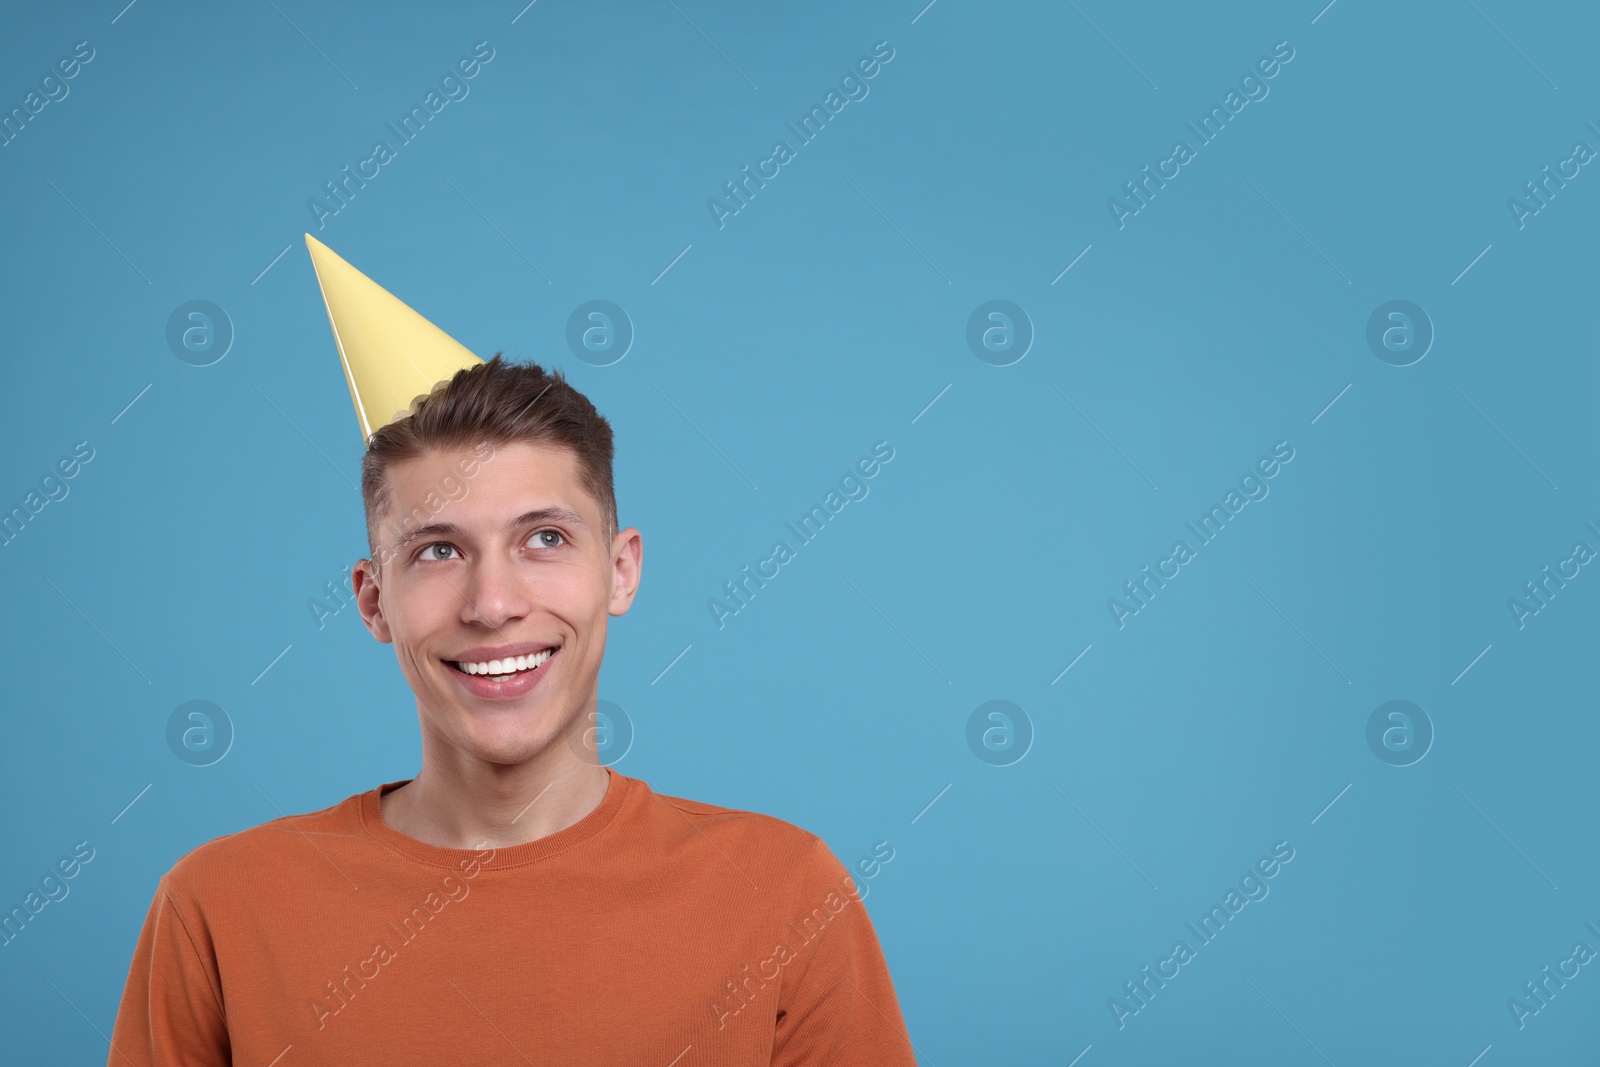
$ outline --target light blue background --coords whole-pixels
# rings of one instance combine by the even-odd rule
[[[1588,166],[1520,230],[1505,203],[1600,121],[1592,12],[1575,3],[1266,4],[730,4],[705,1],[318,7],[298,0],[220,4],[117,2],[10,9],[0,39],[0,107],[10,109],[81,39],[96,56],[0,155],[5,381],[0,505],[9,510],[81,439],[96,456],[0,553],[6,687],[0,904],[9,909],[76,840],[97,856],[0,956],[7,1050],[20,1061],[101,1062],[138,930],[159,875],[201,841],[416,773],[415,703],[391,657],[346,609],[319,630],[306,603],[363,552],[358,434],[301,234],[307,229],[471,348],[559,365],[616,426],[620,516],[645,532],[644,588],[613,629],[600,691],[631,717],[637,740],[617,768],[666,793],[775,814],[821,834],[845,862],[893,844],[867,902],[923,1063],[1543,1064],[1593,1063],[1600,1040],[1600,972],[1589,966],[1520,1030],[1506,1002],[1597,925],[1594,651],[1600,579],[1589,566],[1519,630],[1506,601],[1597,526],[1595,244],[1600,179]],[[896,455],[818,539],[719,631],[706,604],[881,439]],[[720,231],[705,204],[882,39],[896,51],[869,87]],[[305,205],[480,40],[496,50],[469,88],[320,230]],[[1283,439],[1296,455],[1211,545],[1119,630],[1105,604]],[[1122,1030],[1106,1004],[1281,839],[1296,858]],[[1283,39],[1294,60],[1122,230],[1105,205]],[[623,361],[593,368],[565,347],[567,315],[594,297],[625,307],[638,335]],[[192,698],[221,704],[238,733],[224,761],[196,769],[168,751],[167,716]],[[1020,363],[994,368],[966,347],[967,316],[991,298],[1020,304],[1038,335]],[[1425,708],[1438,736],[1415,766],[1387,766],[1366,745],[1368,715],[1395,697]],[[1373,309],[1397,297],[1423,306],[1438,335],[1420,363],[1390,367],[1364,341]],[[237,333],[225,359],[195,368],[167,348],[167,317],[192,298],[218,303]],[[1035,731],[1025,758],[994,768],[967,748],[967,717],[992,698],[1018,703]]]

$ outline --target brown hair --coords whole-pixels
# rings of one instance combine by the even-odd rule
[[[563,446],[575,454],[581,484],[599,505],[608,543],[618,528],[613,476],[614,440],[610,424],[584,395],[566,381],[559,367],[549,372],[537,364],[505,362],[498,351],[489,361],[461,370],[412,402],[410,414],[376,430],[369,439],[362,467],[362,489],[370,546],[377,562],[376,524],[390,510],[392,499],[384,474],[390,464],[413,458],[428,450],[535,442]]]

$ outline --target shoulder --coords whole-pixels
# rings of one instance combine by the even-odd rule
[[[693,852],[710,847],[721,853],[737,868],[760,885],[830,877],[843,868],[821,837],[795,823],[764,813],[657,792],[645,785],[642,809],[655,837],[676,849]]]
[[[646,785],[645,807],[650,816],[668,826],[682,827],[685,832],[712,835],[715,839],[773,851],[805,853],[811,850],[820,839],[817,835],[789,821],[765,813],[655,792]]]
[[[327,807],[310,812],[286,815],[205,841],[182,855],[160,879],[160,889],[180,907],[262,894],[289,879],[300,878],[319,856],[322,868],[336,880],[339,876],[330,865],[329,857],[347,850],[349,840],[359,833],[359,804],[364,794],[357,793]]]

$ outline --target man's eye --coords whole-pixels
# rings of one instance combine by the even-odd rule
[[[449,556],[438,554],[442,551],[447,552],[455,551],[453,546],[444,542],[437,542],[424,546],[418,558],[428,560],[441,561],[449,558]]]
[[[565,542],[564,535],[559,531],[553,529],[539,530],[529,538],[537,548],[554,548]],[[558,539],[558,543],[554,544],[543,541],[544,537],[553,537]]]

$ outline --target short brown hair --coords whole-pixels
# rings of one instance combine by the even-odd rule
[[[610,424],[584,395],[566,381],[559,367],[548,371],[536,363],[508,363],[498,351],[489,361],[461,370],[412,402],[410,414],[378,429],[370,436],[362,467],[362,489],[370,547],[377,562],[376,524],[389,510],[393,501],[384,475],[390,464],[414,458],[429,450],[534,442],[563,446],[575,454],[581,484],[599,505],[608,543],[618,528],[613,476],[614,440]]]

